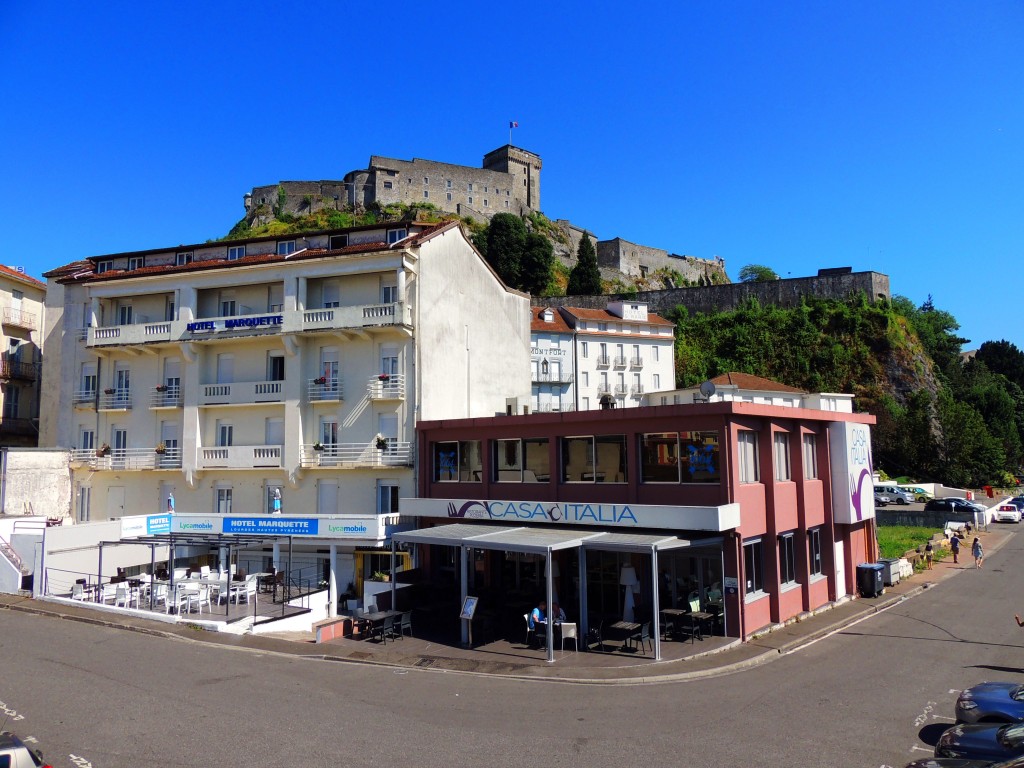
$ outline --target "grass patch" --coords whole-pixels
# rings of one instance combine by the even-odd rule
[[[927,527],[905,526],[878,526],[877,531],[880,557],[889,558],[900,558],[908,551],[924,545],[934,534],[940,532],[933,528]],[[948,549],[937,547],[933,553],[933,561],[940,561],[950,554]]]

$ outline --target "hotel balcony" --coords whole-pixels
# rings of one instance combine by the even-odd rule
[[[410,326],[412,322],[412,307],[404,302],[388,304],[379,304],[286,311],[275,310],[262,313],[229,316],[201,317],[191,321],[178,320],[85,328],[87,347],[124,346],[176,341],[200,340],[214,341],[219,339],[257,336],[269,334],[365,329],[386,326]]]
[[[570,372],[563,372],[559,371],[545,372],[541,371],[532,373],[532,383],[551,383],[568,384],[574,382],[574,374]]]
[[[16,326],[28,330],[37,330],[37,318],[35,314],[18,309],[7,307],[3,311],[2,321],[4,325]]]
[[[644,393],[644,387],[642,384],[638,384],[631,387],[631,395],[635,397],[641,397]]]
[[[151,409],[178,408],[182,407],[183,403],[181,388],[176,386],[170,387],[164,385],[160,385],[151,389],[149,407]]]
[[[128,448],[126,449],[109,449],[105,451],[98,449],[76,449],[72,451],[71,461],[73,465],[85,466],[94,471],[112,470],[118,471],[139,470],[176,470],[182,467],[181,448],[168,448],[159,454],[155,448]]]
[[[301,467],[306,468],[357,468],[399,466],[411,466],[413,462],[413,444],[408,442],[389,441],[386,448],[377,448],[375,441],[364,443],[303,444],[301,448]]]
[[[198,406],[236,405],[249,405],[257,403],[283,403],[283,381],[238,382],[200,385]]]
[[[625,368],[627,364],[627,357],[619,355],[615,357],[613,362],[615,368]]]
[[[131,410],[132,406],[131,392],[129,388],[107,388],[99,395],[98,404],[98,410],[103,411],[122,411]]]
[[[569,412],[575,411],[575,404],[571,403],[561,403],[547,402],[538,404],[534,408],[534,413],[546,413]]]
[[[614,390],[614,394],[618,397],[622,397],[628,394],[628,387],[622,384],[620,384],[615,386]]]
[[[632,357],[630,361],[631,367],[636,368],[643,368],[644,364],[644,359],[641,355],[637,357]]]
[[[33,381],[37,378],[36,364],[4,360],[0,362],[0,379],[5,380],[19,379]]]
[[[79,390],[74,393],[72,397],[73,406],[77,409],[93,409],[96,407],[97,393],[95,389],[89,389],[85,390]]]
[[[27,418],[5,418],[0,419],[0,435],[9,436],[38,436],[39,432],[36,420]]]
[[[610,385],[606,383],[599,383],[597,386],[597,395],[601,396],[610,394],[611,390]]]
[[[382,378],[383,373],[370,378],[367,387],[368,395],[371,400],[403,400],[405,396],[405,376],[400,374],[386,374],[387,378]]]
[[[596,359],[596,364],[598,368],[608,368],[610,365],[610,359],[608,355],[599,355]]]
[[[327,376],[309,380],[307,390],[308,400],[311,402],[321,402],[336,403],[343,400],[343,393],[342,382],[340,378],[330,377],[325,377]]]
[[[199,450],[198,469],[220,468],[235,469],[280,468],[282,464],[282,455],[283,449],[281,445],[235,446],[225,446],[204,447]]]

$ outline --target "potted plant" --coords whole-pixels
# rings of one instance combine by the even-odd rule
[[[166,446],[164,442],[161,442],[156,445],[155,450],[156,454],[166,454]]]
[[[109,455],[111,450],[109,444],[103,443],[100,447],[96,449],[96,455],[99,457],[104,457]]]
[[[168,390],[168,386],[164,384],[160,384],[155,387],[155,391],[162,393],[167,391]]]
[[[321,376],[315,379],[314,378],[314,383],[318,385],[324,385],[328,382],[326,376]]]
[[[382,382],[387,382],[390,378],[390,374],[386,373],[382,373],[378,375],[378,379]]]
[[[316,442],[312,445],[314,450],[319,452],[324,450],[324,446],[321,442]]]
[[[388,572],[380,571],[375,571],[372,577],[372,581],[385,582],[390,582],[390,575]]]
[[[104,393],[108,395],[111,395],[115,393],[115,389],[113,388],[104,388]]]
[[[377,449],[383,450],[388,448],[388,440],[383,435],[379,434],[375,438],[375,444]]]

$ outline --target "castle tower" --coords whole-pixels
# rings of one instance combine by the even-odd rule
[[[486,154],[483,159],[483,169],[504,172],[513,176],[515,180],[513,184],[513,197],[532,210],[541,210],[540,199],[540,173],[542,166],[542,160],[537,154],[507,144]]]

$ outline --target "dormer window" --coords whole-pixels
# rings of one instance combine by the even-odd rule
[[[193,252],[182,252],[176,254],[175,261],[176,266],[183,266],[188,264],[193,261]]]
[[[546,322],[553,322],[553,312],[550,308],[543,311],[543,320]]]
[[[229,246],[227,250],[227,260],[232,261],[243,258],[246,254],[246,247],[244,244],[237,246]]]
[[[335,250],[347,247],[348,243],[348,235],[332,235],[329,239],[329,250]]]
[[[113,260],[104,260],[102,261],[98,261],[96,265],[96,273],[101,274],[111,270],[113,267]]]
[[[288,255],[294,253],[295,249],[295,240],[290,240],[288,241],[279,241],[277,244],[277,255]]]
[[[143,268],[145,265],[145,261],[144,257],[130,257],[128,261],[128,265],[127,269],[131,271]]]
[[[403,228],[399,229],[391,229],[387,231],[387,242],[390,244],[394,244],[407,237],[407,229]]]

